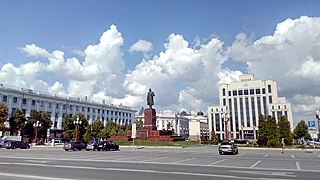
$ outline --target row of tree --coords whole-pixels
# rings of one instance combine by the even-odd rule
[[[71,117],[64,117],[62,139],[63,140],[67,141],[76,139],[76,135],[78,136],[77,139],[82,140],[88,141],[94,139],[107,138],[111,136],[122,136],[126,135],[127,131],[132,129],[130,124],[119,125],[112,121],[108,121],[105,128],[100,120],[96,120],[90,125],[88,121],[84,115],[79,113]],[[9,117],[9,121],[10,129],[5,128],[5,123],[8,118],[8,110],[6,104],[0,104],[0,130],[3,131],[3,130],[10,131],[10,135],[21,135],[31,140],[35,138],[35,129],[34,125],[37,121],[42,125],[37,128],[37,139],[45,139],[47,134],[47,129],[52,127],[52,122],[50,117],[47,112],[39,112],[32,109],[30,116],[28,117],[25,116],[20,109],[15,109]],[[138,123],[138,128],[142,128],[143,124],[142,121]],[[77,120],[82,123],[77,124],[73,123]]]
[[[292,133],[290,129],[290,123],[285,116],[282,116],[277,123],[274,117],[268,116],[266,120],[263,115],[260,115],[259,120],[258,133],[258,137],[257,144],[260,146],[277,147],[281,146],[282,137],[283,138],[286,145],[292,145],[293,143],[293,139],[303,139],[301,138],[309,139],[311,138],[309,133],[308,132],[308,127],[305,121],[301,120],[298,124],[297,126]]]

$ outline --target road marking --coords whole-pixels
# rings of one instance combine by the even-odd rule
[[[256,163],[249,167],[252,168],[253,168],[258,165],[261,161],[257,161]]]
[[[46,161],[32,160],[26,160],[24,161],[29,162],[42,163],[46,163],[50,161]]]
[[[293,158],[295,158],[295,156],[293,155],[290,156]]]
[[[255,177],[246,177],[227,175],[208,174],[202,173],[182,172],[162,171],[153,170],[139,169],[134,169],[114,168],[110,168],[90,167],[86,166],[62,165],[53,165],[41,164],[21,163],[5,163],[8,164],[18,165],[31,166],[38,166],[51,168],[54,167],[58,168],[79,169],[90,169],[94,170],[111,171],[135,172],[147,173],[164,174],[185,175],[193,176],[212,177],[228,178],[233,179],[250,179],[254,180],[258,179]],[[0,173],[0,177],[2,175],[4,176],[15,177],[32,179],[53,180],[74,180],[72,179],[67,179],[48,177],[41,176],[23,175],[3,173]]]
[[[297,170],[301,170],[301,168],[299,162],[296,162],[296,166]]]
[[[248,153],[244,153],[237,155],[238,156],[242,156],[247,154]]]
[[[170,157],[160,157],[158,158],[148,159],[141,162],[155,161],[153,160],[165,159]]]
[[[132,159],[141,158],[145,156],[136,156],[135,157],[131,157],[116,159],[119,161],[126,160],[130,159],[128,160]]]
[[[11,177],[19,178],[28,179],[33,179],[48,180],[75,180],[75,179],[59,178],[51,177],[43,176],[35,175],[37,176],[32,175],[20,174],[13,173],[15,174],[11,173],[1,173],[0,171],[0,176]]]
[[[263,157],[268,157],[270,155],[268,154],[267,154]]]
[[[208,165],[213,165],[217,164],[226,160],[227,159],[224,159],[217,161],[210,164]]]
[[[189,158],[191,159],[186,159],[178,161],[172,162],[172,164],[181,163],[182,162],[189,161],[197,158]]]
[[[233,170],[229,170],[229,172],[240,173],[256,174],[263,175],[267,175],[282,176],[292,177],[296,177],[296,175],[294,175],[294,172],[279,172],[263,171],[245,171]]]

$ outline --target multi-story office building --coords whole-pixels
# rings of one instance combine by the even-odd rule
[[[240,81],[227,84],[221,84],[219,87],[219,106],[214,106],[208,107],[208,120],[210,135],[213,130],[220,139],[225,138],[228,131],[227,137],[230,139],[257,139],[258,124],[260,114],[266,117],[269,116],[275,117],[277,123],[281,116],[286,116],[290,123],[291,131],[293,130],[292,112],[290,103],[286,102],[285,97],[278,97],[277,82],[273,80],[255,80],[253,75],[240,75]]]
[[[10,116],[15,109],[20,109],[26,117],[30,116],[31,111],[34,110],[41,112],[47,112],[51,118],[52,124],[53,124],[51,128],[54,132],[62,130],[62,125],[64,117],[67,116],[71,117],[78,113],[82,113],[86,117],[90,124],[95,120],[99,120],[103,122],[104,125],[106,125],[107,121],[112,121],[119,124],[131,123],[135,121],[135,114],[136,110],[126,106],[118,105],[119,106],[105,104],[105,101],[99,102],[90,101],[87,97],[83,98],[77,98],[65,96],[61,96],[54,94],[50,94],[32,90],[7,86],[0,84],[0,103],[5,103],[8,108],[8,113]]]

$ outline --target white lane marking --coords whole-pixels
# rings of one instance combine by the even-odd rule
[[[242,173],[252,174],[263,175],[267,175],[282,176],[292,177],[296,177],[297,176],[293,173],[295,172],[280,172],[282,171],[278,172],[264,171],[245,171],[233,170],[229,170],[229,172]]]
[[[208,165],[213,165],[217,164],[226,160],[227,159],[224,159],[217,161],[210,164]]]
[[[293,158],[295,158],[295,156],[293,155],[290,156]]]
[[[130,157],[117,159],[118,161],[127,160],[139,158],[145,157],[143,156],[136,156],[134,157]]]
[[[242,156],[247,154],[248,153],[244,153],[237,155],[238,156]]]
[[[13,173],[15,174],[11,173],[1,173],[0,171],[0,176],[7,177],[23,178],[24,179],[33,179],[48,180],[74,180],[76,179],[62,178],[58,178],[52,177],[43,176],[35,175],[37,176],[32,175],[20,174]]]
[[[32,160],[24,160],[27,162],[41,163],[46,163],[50,161],[46,161]]]
[[[253,168],[258,165],[261,161],[257,161],[256,163],[249,167],[252,168]]]
[[[296,162],[296,166],[297,170],[301,170],[300,163],[298,162]]]
[[[189,161],[197,158],[189,158],[191,159],[186,159],[178,161],[172,162],[172,164],[181,163],[182,162]]]
[[[210,174],[200,173],[184,172],[180,172],[160,171],[153,170],[137,169],[133,169],[113,168],[101,168],[97,167],[79,166],[56,165],[39,164],[23,163],[22,163],[7,163],[5,164],[20,165],[30,166],[29,165],[35,166],[48,167],[50,168],[55,167],[59,168],[80,169],[91,169],[95,170],[112,171],[136,172],[149,173],[166,174],[187,175],[193,176],[214,177],[218,177],[236,179],[250,179],[255,180],[258,178],[254,177],[255,178],[247,177],[236,176],[226,175],[222,175]],[[0,173],[0,175],[4,175],[15,177],[21,177],[33,179],[52,180],[74,180],[72,179],[67,179],[57,178],[38,176],[34,176],[11,174],[4,173]]]
[[[165,159],[170,157],[158,157],[160,158],[156,158],[144,160],[141,162],[155,161],[153,160]]]
[[[268,157],[270,155],[268,154],[267,154],[263,157]]]

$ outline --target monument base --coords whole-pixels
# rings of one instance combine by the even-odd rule
[[[143,130],[157,130],[156,123],[156,110],[152,108],[149,108],[144,110],[144,121]]]

